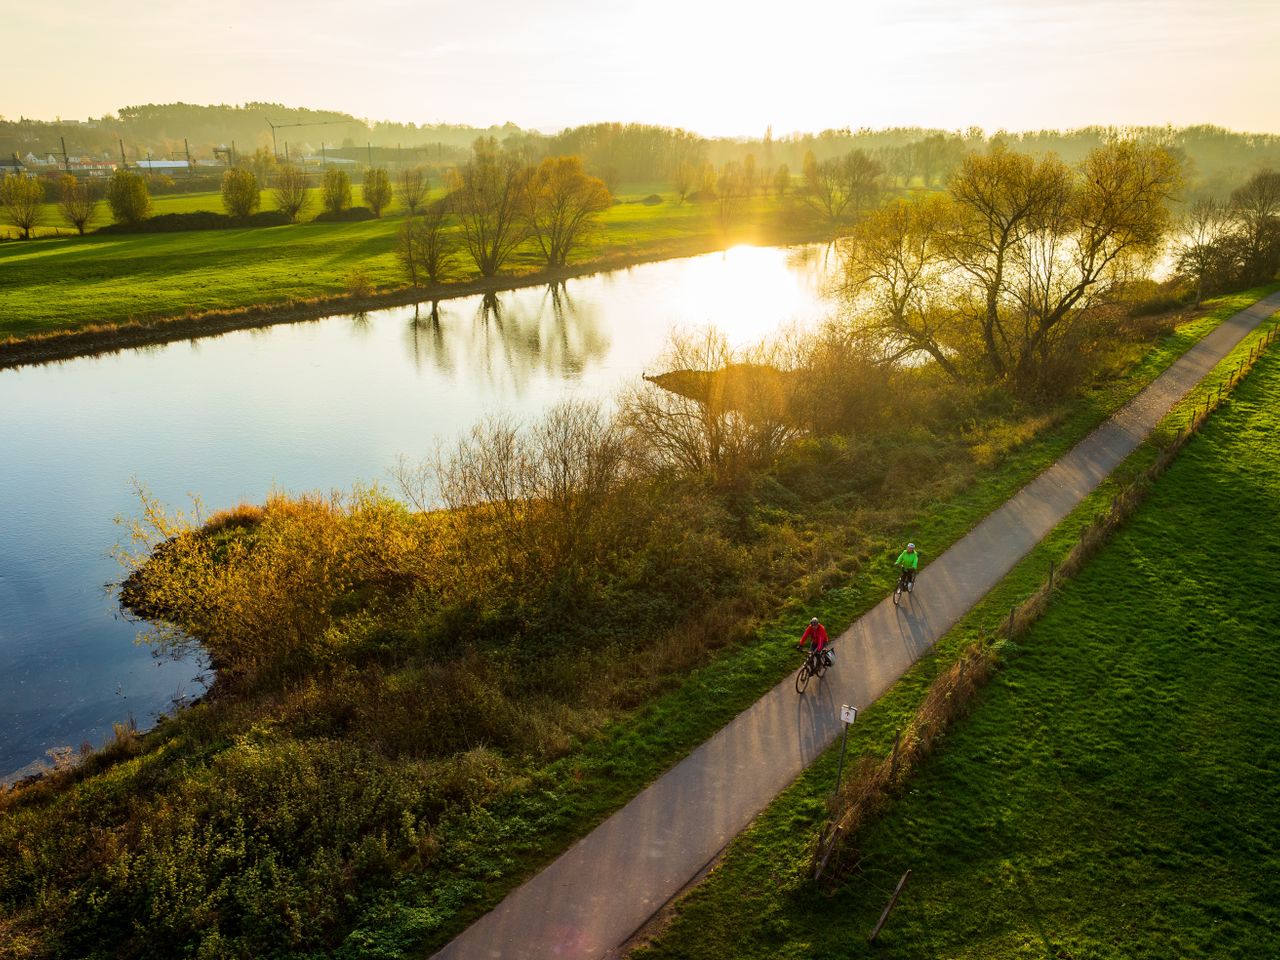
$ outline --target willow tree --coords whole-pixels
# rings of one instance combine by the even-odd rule
[[[136,226],[146,218],[150,210],[151,201],[145,178],[139,173],[122,168],[114,171],[107,185],[106,198],[114,220],[118,223],[125,223]]]
[[[321,183],[321,201],[325,211],[331,214],[337,214],[347,209],[351,205],[352,195],[351,184],[349,176],[344,170],[336,167],[331,167],[325,170]]]
[[[966,282],[956,310],[973,329],[991,379],[1004,378],[1010,367],[1009,334],[1003,309],[1017,249],[1041,224],[1045,224],[1070,201],[1072,176],[1068,167],[1055,157],[1036,158],[997,147],[984,154],[969,154],[950,182],[949,192],[954,204],[955,218],[945,239],[949,261]]]
[[[59,179],[59,211],[66,222],[77,229],[80,235],[84,234],[88,225],[92,220],[97,210],[98,196],[95,187],[88,181],[66,174]]]
[[[296,222],[309,203],[309,194],[306,173],[297,165],[283,165],[276,171],[272,193],[277,208],[286,215],[291,222]]]
[[[1134,279],[1144,276],[1173,224],[1171,205],[1183,181],[1180,161],[1162,147],[1123,140],[1094,150],[1073,170],[1067,200],[1054,203],[1015,250],[1013,278],[1008,286],[1011,327],[1001,339],[1014,380],[1024,387],[1034,382],[1054,358],[1076,347],[1075,326],[1089,311],[1117,302]]]
[[[516,157],[499,149],[494,138],[480,138],[474,146],[472,158],[451,173],[448,180],[450,206],[457,215],[465,247],[482,276],[491,277],[499,272],[513,251],[527,236],[526,200],[525,195],[529,175],[526,166]]]
[[[44,196],[43,186],[39,180],[19,174],[6,174],[0,184],[0,204],[9,220],[20,232],[23,239],[30,239],[35,227],[40,221]]]
[[[375,216],[380,218],[384,210],[391,202],[393,194],[390,176],[385,168],[371,167],[365,171],[362,189],[362,193],[365,204],[372,210]]]
[[[257,177],[253,171],[245,166],[226,170],[221,181],[221,197],[224,208],[231,217],[242,220],[247,218],[257,210],[260,204],[260,187]]]
[[[579,157],[546,157],[529,172],[524,197],[524,218],[528,233],[537,243],[549,267],[564,266],[575,248],[580,246],[598,215],[611,206],[612,198],[603,180],[589,175]]]
[[[1089,347],[1108,333],[1108,308],[1121,303],[1134,278],[1144,274],[1172,224],[1170,206],[1182,180],[1179,161],[1161,147],[1133,142],[1118,142],[1096,149],[1073,168],[1052,157],[1036,158],[999,149],[968,156],[950,183],[948,194],[899,204],[872,214],[851,235],[845,265],[845,303],[858,331],[879,338],[886,361],[923,351],[954,379],[974,378],[1006,383],[1022,394],[1061,390],[1081,369]]]
[[[396,191],[401,205],[409,216],[415,215],[423,207],[429,192],[429,179],[426,171],[420,167],[408,167],[399,171],[396,180]]]

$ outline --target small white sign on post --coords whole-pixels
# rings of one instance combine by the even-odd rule
[[[841,719],[846,725],[855,722],[857,714],[857,708],[849,705],[842,705],[841,710]]]

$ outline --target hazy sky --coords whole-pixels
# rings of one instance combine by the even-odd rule
[[[517,124],[548,129],[597,120],[630,120],[680,125],[708,134],[759,134],[771,123],[776,133],[837,127],[912,125],[1021,129],[1107,123],[1215,123],[1238,129],[1280,132],[1280,0],[649,0],[219,0],[215,4],[145,0],[5,0],[5,82],[0,88],[0,116],[84,118],[143,102],[237,103],[255,99],[334,109],[373,119]]]

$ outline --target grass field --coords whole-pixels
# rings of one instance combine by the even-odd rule
[[[829,893],[807,882],[808,851],[835,774],[832,751],[759,818],[710,877],[680,905],[666,930],[635,958],[949,957],[1160,958],[1276,956],[1280,948],[1280,798],[1276,791],[1280,681],[1274,651],[1280,612],[1270,560],[1280,548],[1280,413],[1280,357],[1268,356],[1175,462],[1140,511],[1076,580],[1066,585],[1011,659],[885,817],[862,838],[864,874]],[[1080,524],[1117,489],[1111,480],[941,642],[937,652],[860,717],[850,747],[882,755],[912,702],[908,689],[922,686],[965,645],[994,626],[1012,601],[1027,593],[1071,544]],[[896,880],[909,867],[913,876],[878,946],[865,943]],[[1154,452],[1148,444],[1125,465],[1124,475],[1146,466]]]
[[[32,242],[0,243],[0,271],[4,276],[4,308],[0,316],[0,340],[59,329],[241,307],[343,294],[350,274],[360,270],[378,290],[403,286],[407,281],[393,251],[402,219],[394,205],[384,219],[357,223],[306,223],[277,227],[123,235],[47,238]],[[608,254],[653,258],[740,241],[776,242],[814,234],[819,229],[795,209],[772,198],[756,197],[738,218],[729,237],[722,236],[713,204],[679,204],[668,194],[660,205],[637,202],[649,192],[645,184],[639,193],[625,193],[601,216],[599,227],[575,259],[581,263]],[[220,196],[209,193],[156,197],[153,213],[221,210]],[[543,266],[531,246],[518,251],[506,268],[511,273],[531,272]],[[472,279],[475,274],[460,255],[450,279]],[[353,203],[361,203],[357,185]]]

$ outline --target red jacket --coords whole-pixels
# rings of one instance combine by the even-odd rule
[[[810,624],[806,629],[800,640],[799,646],[803,646],[807,640],[812,642],[815,650],[820,651],[828,644],[828,636],[824,626],[820,624],[816,625]]]

